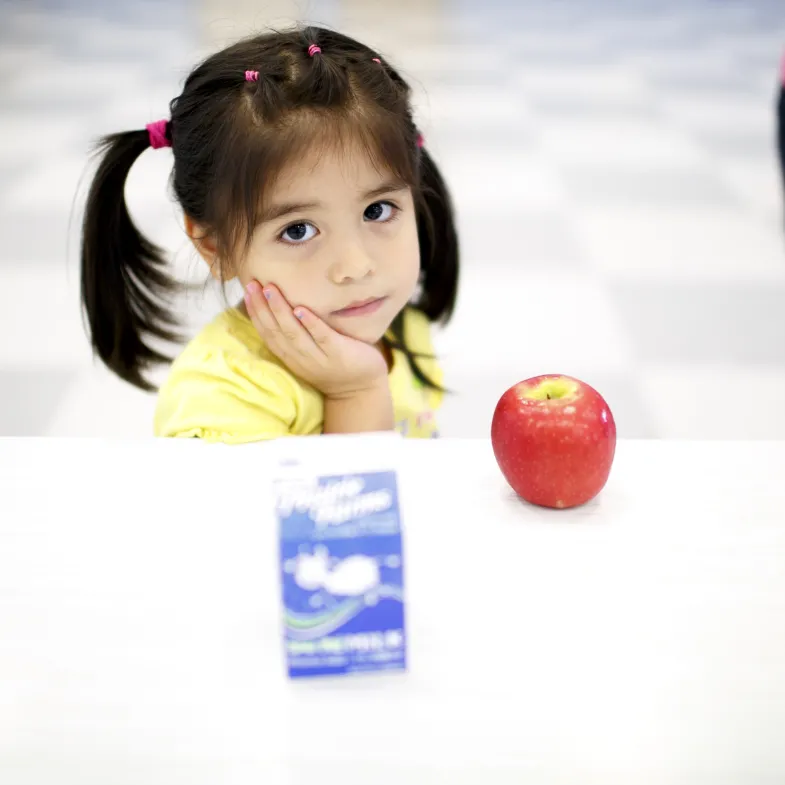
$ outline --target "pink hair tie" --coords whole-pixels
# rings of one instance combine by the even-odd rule
[[[416,144],[418,148],[422,148],[424,145],[424,138],[422,134],[418,134],[416,142]]]
[[[378,58],[372,58],[372,61],[376,63],[381,64],[381,60]]]
[[[172,146],[170,141],[167,137],[167,132],[169,121],[164,119],[145,125],[148,132],[150,144],[153,149],[159,149]]]
[[[321,52],[322,51],[320,47],[319,46],[315,44],[311,44],[308,49],[308,53],[310,57],[312,57],[316,54]]]
[[[257,82],[259,79],[259,72],[255,71],[247,70],[245,73],[245,81],[250,82]]]

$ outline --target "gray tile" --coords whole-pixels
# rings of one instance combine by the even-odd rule
[[[747,159],[753,161],[770,160],[774,166],[776,153],[775,130],[775,118],[772,110],[771,124],[770,128],[762,128],[757,132],[750,130],[721,127],[711,129],[705,128],[692,132],[693,137],[697,139],[707,150],[719,155]]]
[[[757,74],[753,68],[746,72],[734,71],[717,71],[716,73],[692,72],[688,69],[673,69],[675,70],[659,73],[650,73],[645,80],[657,89],[664,90],[673,95],[694,94],[698,101],[702,97],[717,101],[726,95],[731,101],[740,94],[747,94],[757,91]]]
[[[39,212],[9,213],[0,211],[0,237],[2,237],[2,249],[0,249],[0,272],[4,267],[22,264],[32,264],[44,266],[55,264],[78,264],[78,259],[75,255],[80,227],[77,216],[69,229],[69,215],[60,211],[50,212],[43,211]],[[0,181],[0,197],[3,193],[1,180]]]
[[[604,47],[598,41],[590,41],[588,46],[573,47],[555,44],[552,48],[546,48],[534,42],[526,43],[515,47],[516,59],[520,71],[525,74],[527,68],[533,67],[552,66],[558,68],[566,66],[584,66],[591,67],[612,65],[616,59],[615,54],[612,49]]]
[[[566,165],[560,167],[564,182],[571,193],[581,201],[595,206],[622,205],[628,207],[642,205],[661,206],[696,205],[714,207],[741,207],[740,201],[726,184],[708,169],[676,168],[670,170],[664,167],[652,168],[618,168]]]
[[[512,84],[512,75],[496,64],[490,62],[487,67],[457,70],[443,67],[418,68],[405,76],[415,82],[427,86],[427,90],[437,89],[442,86],[449,87],[487,87],[491,89],[497,89],[501,86]]]
[[[10,83],[0,99],[2,106],[0,113],[0,123],[4,120],[5,115],[19,118],[20,114],[30,116],[31,123],[37,121],[36,115],[40,116],[40,123],[51,122],[51,118],[59,114],[72,115],[76,112],[94,112],[101,106],[102,102],[95,94],[75,92],[63,92],[56,90],[49,92],[26,89],[20,80],[16,79]]]
[[[698,26],[681,22],[678,31],[670,26],[663,26],[661,30],[653,26],[648,29],[645,20],[641,20],[635,25],[623,30],[614,30],[609,34],[603,36],[606,47],[622,56],[626,54],[639,55],[643,53],[662,53],[663,57],[685,51],[694,51],[700,47],[705,38]]]
[[[616,116],[635,119],[647,119],[653,122],[663,119],[654,99],[656,95],[643,91],[637,96],[615,94],[611,92],[603,95],[595,92],[589,96],[575,91],[555,92],[549,94],[538,94],[529,96],[528,100],[533,110],[546,121],[550,118],[562,119],[567,117],[611,119]]]
[[[30,165],[34,161],[24,161],[25,156],[20,156],[13,160],[0,160],[0,200],[3,198],[2,195],[10,190],[14,181],[21,174],[25,167]],[[0,116],[0,125],[3,119]]]
[[[744,72],[756,72],[760,75],[767,74],[776,82],[779,71],[780,60],[783,50],[765,46],[758,41],[754,41],[753,46],[740,51],[734,51],[734,60]]]
[[[785,362],[785,285],[759,285],[673,284],[649,281],[628,282],[609,285],[638,362],[650,363],[679,363],[701,365],[736,363],[741,366],[783,366]]]
[[[41,436],[46,434],[47,428],[54,417],[61,402],[76,377],[74,372],[62,370],[22,370],[0,369],[0,436]]]

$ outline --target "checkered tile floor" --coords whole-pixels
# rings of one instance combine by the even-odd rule
[[[464,248],[464,276],[457,316],[437,341],[454,394],[442,414],[444,434],[485,436],[496,398],[514,381],[543,372],[564,372],[583,377],[607,396],[625,437],[785,438],[785,230],[774,140],[774,106],[781,53],[785,50],[785,8],[780,0],[521,1],[427,0],[276,3],[266,17],[263,3],[132,0],[121,3],[0,1],[0,435],[149,435],[154,399],[123,385],[92,363],[78,308],[77,226],[90,140],[105,131],[133,128],[163,116],[190,64],[224,37],[289,16],[327,23],[362,38],[398,63],[415,83],[420,124],[455,194]],[[203,271],[189,253],[167,193],[169,153],[144,154],[129,182],[128,199],[142,228],[173,251],[177,271],[199,281]],[[182,303],[190,323],[204,321],[220,307],[221,297],[208,286]]]

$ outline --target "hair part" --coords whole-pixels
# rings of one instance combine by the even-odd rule
[[[413,189],[421,260],[421,287],[411,306],[421,309],[431,321],[448,322],[457,296],[459,254],[453,211],[447,188],[435,163],[419,143],[410,105],[410,88],[393,67],[379,61],[374,52],[351,38],[323,28],[305,27],[246,38],[204,60],[187,78],[181,94],[170,103],[171,118],[167,130],[174,158],[172,189],[185,214],[208,232],[224,265],[221,274],[231,278],[230,260],[239,258],[247,248],[264,209],[266,196],[288,164],[324,147],[348,151],[358,144],[375,166]],[[155,341],[177,341],[177,320],[167,305],[176,285],[167,273],[163,253],[141,235],[130,217],[124,198],[125,182],[132,165],[151,142],[145,130],[107,136],[100,143],[100,162],[87,199],[82,240],[82,298],[93,348],[101,360],[120,377],[143,389],[154,389],[145,375],[151,366],[171,360],[155,347]],[[403,351],[416,377],[430,387],[438,386],[421,371],[415,355],[406,348],[402,314],[393,321],[389,346]],[[307,53],[312,43],[321,48],[321,53]],[[245,78],[250,68],[255,78]]]

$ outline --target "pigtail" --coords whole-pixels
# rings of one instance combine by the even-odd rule
[[[435,163],[423,146],[419,149],[420,157],[420,202],[417,218],[417,224],[421,258],[421,291],[416,305],[432,320],[446,324],[451,318],[457,297],[459,265],[459,246],[452,201],[446,185]]]
[[[419,294],[413,304],[431,320],[446,324],[451,317],[457,296],[459,264],[459,246],[451,198],[446,185],[434,161],[418,141],[420,161],[420,182],[417,224],[421,261],[421,285]],[[448,392],[424,373],[417,361],[420,355],[410,350],[406,344],[404,332],[404,312],[400,313],[393,321],[389,329],[394,339],[387,344],[402,351],[414,376],[427,387],[444,392]]]
[[[107,136],[98,144],[100,162],[88,195],[83,225],[81,251],[81,301],[86,315],[92,349],[107,367],[129,383],[144,390],[155,389],[141,374],[152,364],[170,360],[151,345],[150,339],[177,340],[174,330],[176,321],[163,304],[164,297],[174,289],[174,282],[164,271],[165,262],[161,251],[138,231],[129,215],[124,194],[127,176],[135,161],[151,144],[148,131],[134,131]]]

